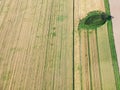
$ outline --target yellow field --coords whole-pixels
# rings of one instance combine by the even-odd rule
[[[116,90],[115,79],[112,63],[111,53],[109,44],[109,40],[107,30],[107,26],[106,24],[98,29],[97,31],[92,30],[88,31],[84,29],[78,32],[78,26],[79,20],[86,16],[87,13],[94,10],[100,10],[105,11],[104,2],[103,0],[1,0],[0,3],[0,90]]]
[[[106,90],[110,89],[108,90],[116,90],[115,84],[114,71],[113,73],[112,60],[110,50],[108,37],[107,30],[107,26],[105,23],[105,26],[101,27],[98,31],[98,45],[99,49],[98,47],[99,51],[100,65],[101,69],[101,73],[103,86],[104,89]]]
[[[72,34],[73,28],[73,9],[72,11],[73,6],[72,2],[69,0],[66,1],[62,0],[8,0],[3,0],[5,1],[0,1],[0,35],[0,90],[72,90],[73,86],[73,66],[72,62],[73,58],[72,59],[73,49],[73,38]]]

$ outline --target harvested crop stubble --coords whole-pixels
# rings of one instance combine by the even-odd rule
[[[92,80],[93,86],[93,90],[101,90],[101,82],[100,78],[101,80],[100,74],[101,74],[99,70],[101,70],[99,68],[99,64],[98,60],[99,58],[97,49],[97,45],[96,42],[97,44],[96,39],[96,35],[95,31],[96,33],[95,29],[94,31],[89,32],[89,42],[90,48],[89,46],[90,50],[90,56],[91,66]]]
[[[73,9],[72,11],[73,6],[72,2],[70,0],[64,1],[66,0],[2,0],[2,4],[1,5],[3,6],[2,10],[0,5],[1,12],[0,10],[0,67],[0,90],[46,90],[72,90],[73,88],[73,66],[72,62],[73,58],[73,38],[72,34],[73,30]],[[62,17],[58,21],[57,17]]]
[[[104,25],[104,26],[98,29],[97,34],[98,32],[98,38],[97,36],[98,40],[98,48],[99,52],[100,64],[101,69],[102,83],[103,89],[108,90],[106,89],[112,90],[116,90],[115,79],[114,72],[113,71],[112,60],[110,50],[109,44],[109,40],[107,30],[107,24]]]
[[[87,31],[86,30],[82,30],[81,33],[81,64],[82,70],[81,68],[82,75],[81,79],[82,77],[82,86],[83,84],[82,88],[85,90],[90,90],[91,86],[91,82],[90,79],[91,81],[90,74],[90,67],[89,62],[90,64],[89,58],[88,45],[88,41],[87,37],[88,39],[87,35]]]
[[[82,12],[81,13],[84,11],[80,11],[80,9],[81,5],[80,7],[80,0],[76,0],[75,2],[74,13],[75,11],[74,16],[74,41],[75,39],[74,44],[74,55],[75,53],[74,60],[75,60],[74,65],[75,70],[74,75],[75,73],[74,79],[75,77],[74,85],[75,83],[75,89],[78,90],[82,90],[82,84],[81,86],[82,82],[82,78],[81,80],[82,75],[81,68],[82,70],[81,65],[81,58],[80,60],[81,53],[80,48],[81,50],[81,38],[78,38],[82,36],[79,36],[78,32],[77,28],[78,30],[78,25],[80,17],[80,14],[78,13]]]

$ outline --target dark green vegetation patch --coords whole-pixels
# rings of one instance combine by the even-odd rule
[[[80,21],[78,26],[78,30],[80,30],[80,28],[91,29],[96,29],[98,27],[102,26],[104,24],[106,24],[104,23],[108,20],[111,20],[112,17],[109,15],[101,11],[93,11],[89,13],[88,13],[86,17],[81,20]]]

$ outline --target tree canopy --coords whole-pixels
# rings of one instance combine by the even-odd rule
[[[98,11],[91,11],[93,12],[89,12],[86,17],[82,19],[79,21],[78,30],[80,30],[80,28],[91,29],[95,29],[103,25],[103,23],[104,25],[107,20],[111,20],[112,16],[105,13],[106,12]]]

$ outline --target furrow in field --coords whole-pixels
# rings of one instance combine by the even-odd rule
[[[89,41],[90,53],[91,66],[92,80],[92,84],[93,90],[97,90],[95,89],[100,90],[101,90],[101,83],[100,78],[101,80],[100,76],[99,65],[98,58],[99,60],[97,48],[96,36],[95,33],[96,35],[95,31],[96,30],[92,31],[89,31],[89,39],[90,43]]]
[[[75,73],[74,78],[75,90],[82,90],[82,73],[81,68],[82,70],[81,63],[81,57],[80,59],[81,55],[81,34],[79,30],[78,32],[78,26],[80,17],[80,13],[83,11],[80,11],[80,6],[81,8],[80,1],[81,0],[74,0],[75,5],[74,6],[74,40],[75,38],[74,43],[74,75]]]
[[[5,4],[6,0],[2,1],[0,1],[0,13]]]
[[[24,75],[23,74],[24,78],[20,78],[22,79],[21,81],[21,85],[23,89],[24,90],[26,90],[28,87],[29,83],[26,83],[31,80],[28,80],[29,73],[33,73],[29,71],[31,71],[31,68],[32,64],[34,64],[34,68],[33,66],[32,69],[34,69],[35,73],[33,78],[34,78],[32,84],[33,86],[29,88],[36,89],[38,89],[38,85],[39,87],[41,86],[37,84],[39,83],[35,83],[39,80],[40,77],[38,75],[39,72],[38,71],[42,69],[39,67],[43,65],[40,65],[39,55],[41,55],[40,50],[41,52],[41,50],[38,49],[39,46],[40,48],[40,44],[36,45],[36,44],[35,40],[39,40],[43,39],[41,38],[42,34],[41,36],[42,29],[41,31],[38,35],[37,30],[37,29],[39,26],[39,21],[38,21],[40,17],[41,14],[40,13],[42,9],[41,10],[42,6],[42,2],[44,1],[40,0],[41,1],[37,0],[36,1],[33,6],[32,2],[31,1],[31,6],[29,9],[30,11],[30,8],[33,8],[33,10],[35,9],[33,17],[34,17],[32,23],[32,27],[30,28],[31,32],[30,36],[29,45],[28,52],[25,58],[27,59],[24,59],[28,61],[27,62],[24,67],[24,71],[27,73]],[[36,58],[35,60],[34,54],[35,49],[37,51],[38,51],[40,52],[35,53],[36,54]],[[39,75],[41,75],[40,73]],[[40,38],[42,39],[39,39]]]
[[[48,27],[47,28],[44,26],[48,26],[48,25],[47,20],[49,19],[48,14],[49,16],[48,9],[49,11],[48,7],[50,7],[46,4],[50,3],[48,1],[44,2],[43,0],[41,2],[41,7],[38,8],[39,12],[38,10],[39,13],[37,13],[38,21],[39,23],[35,26],[37,26],[37,28],[35,27],[33,28],[37,29],[35,38],[34,42],[33,51],[32,55],[33,53],[33,57],[31,57],[31,63],[32,65],[32,61],[34,63],[37,63],[30,68],[32,69],[36,68],[35,73],[34,80],[33,78],[34,82],[32,82],[34,86],[31,88],[42,89],[43,77],[44,70],[43,67],[44,69],[45,59],[45,55],[46,51],[45,53],[46,48],[45,46],[47,42],[46,38],[47,40],[47,37]],[[26,88],[30,86],[29,85],[28,83]],[[29,82],[30,76],[28,80],[27,82]],[[31,73],[30,70],[29,68],[29,73]],[[36,62],[33,61],[34,59]],[[42,17],[44,18],[39,18]],[[39,4],[38,5],[39,7]],[[36,19],[37,21],[37,18]]]
[[[0,68],[3,68],[3,55],[1,51],[0,54]],[[1,33],[2,29],[0,24],[0,36],[1,40],[0,41],[1,41],[0,46],[0,48],[1,50],[2,42],[4,39],[5,38],[2,38],[2,34]],[[1,17],[6,15],[4,14],[2,14],[2,16],[0,12],[0,22],[2,23],[2,22],[3,17]],[[0,2],[3,3],[5,4],[5,6],[9,4],[10,3]],[[0,70],[0,77],[1,75],[3,70]],[[7,1],[8,1],[9,0],[7,0]],[[1,9],[1,11],[2,11],[2,10]]]
[[[12,22],[8,23],[8,27],[6,28],[5,26],[2,30],[7,32],[4,32],[3,33],[4,36],[4,33],[6,33],[6,36],[3,40],[2,46],[1,47],[1,51],[3,52],[0,52],[3,56],[4,61],[3,64],[3,68],[0,68],[4,70],[5,71],[1,74],[4,74],[0,76],[3,78],[2,76],[6,77],[5,78],[4,82],[5,82],[7,78],[7,81],[10,77],[7,75],[11,72],[10,71],[6,69],[9,68],[10,62],[11,64],[10,59],[12,57],[9,57],[11,51],[12,45],[15,39],[16,38],[14,38],[16,33],[15,30],[11,30],[15,24],[17,22],[10,21]],[[10,13],[12,12],[9,12],[9,15],[6,20],[8,20],[12,18],[14,18],[18,15],[15,14],[15,16]],[[13,8],[13,12],[17,13],[16,12],[16,9],[15,12]],[[13,3],[16,4],[16,2],[19,2],[17,1]],[[1,35],[2,33],[2,32],[0,33]],[[6,24],[5,22],[4,24]]]
[[[37,81],[39,81],[36,83],[39,83],[40,81],[39,88],[37,85],[37,89],[38,88],[42,89],[43,78],[43,74],[44,70],[43,72],[44,69],[43,69],[45,61],[45,52],[46,46],[45,48],[46,44],[47,35],[48,31],[47,32],[48,28],[49,27],[44,27],[49,25],[47,24],[50,23],[46,21],[49,21],[49,10],[50,12],[49,8],[51,7],[51,4],[47,4],[52,2],[50,1],[41,1],[41,6],[40,8],[38,4],[38,8],[36,12],[37,16],[36,14],[36,24],[35,26],[34,26],[34,30],[36,30],[35,35],[35,39],[33,43],[34,43],[32,54],[33,55],[30,59],[30,63],[29,61],[30,64],[27,75],[29,75],[29,76],[25,78],[27,78],[25,82],[26,82],[25,85],[27,85],[23,87],[25,87],[25,90],[27,89],[36,88],[35,82]],[[38,73],[39,77],[35,77],[37,72],[37,70],[35,69],[39,68]],[[39,79],[37,80],[35,81],[35,79]],[[36,25],[37,26],[37,28],[35,27]],[[32,77],[32,81],[31,79]],[[41,18],[42,17],[44,18]],[[30,81],[32,82],[29,82]]]
[[[34,22],[33,20],[34,24],[32,28],[31,26],[31,35],[29,43],[28,53],[26,57],[27,62],[28,61],[25,65],[25,72],[26,70],[25,78],[21,78],[25,80],[24,81],[23,83],[21,79],[21,81],[22,87],[23,85],[23,90],[26,90],[31,82],[30,79],[27,78],[30,78],[32,79],[32,77],[34,78],[37,78],[35,75],[31,77],[32,73],[33,75],[32,70],[33,70],[33,68],[36,73],[36,69],[39,67],[37,67],[35,70],[32,65],[36,64],[35,65],[35,68],[38,64],[39,65],[41,64],[37,61],[41,61],[37,59],[38,60],[33,59],[35,58],[33,53],[35,49],[37,51],[36,49],[40,50],[37,48],[39,45],[37,47],[34,42],[36,37],[40,37],[41,36],[37,36],[36,33],[37,23],[38,23],[37,21],[36,23],[38,17],[36,15],[34,16],[37,17],[37,19],[36,17]],[[37,55],[37,53],[35,53],[36,55],[36,59],[38,54],[40,55],[39,51]],[[34,83],[35,81],[35,79],[33,79]],[[41,4],[39,3],[38,3],[39,5]],[[39,79],[36,79],[36,81],[37,80]]]
[[[62,24],[61,24],[63,28],[62,31],[62,39],[61,37],[62,41],[62,45],[61,58],[61,63],[62,61],[61,66],[61,71],[63,71],[61,75],[64,83],[61,84],[64,85],[64,88],[62,89],[67,90],[72,90],[73,88],[73,2],[70,0],[66,1],[62,0],[64,1],[61,1],[62,4],[62,2],[64,3],[63,11],[63,13],[61,9],[61,14],[63,14],[64,20]]]
[[[15,90],[19,89],[23,90],[24,86],[23,84],[25,81],[24,82],[26,75],[27,72],[26,69],[27,66],[26,66],[28,62],[28,58],[27,60],[26,57],[27,55],[28,57],[30,52],[28,51],[32,48],[28,48],[33,44],[30,44],[30,39],[32,38],[30,38],[32,34],[31,28],[32,28],[33,21],[34,15],[35,10],[34,5],[36,5],[37,2],[35,0],[34,2],[30,1],[29,0],[27,8],[25,9],[25,13],[23,22],[21,23],[23,23],[21,29],[21,33],[19,39],[20,42],[19,42],[17,46],[19,46],[16,48],[22,48],[23,50],[18,53],[20,55],[16,55],[16,56],[20,62],[19,61],[19,66],[16,71],[17,71],[15,77],[14,75],[15,79],[15,83],[16,81],[14,88]],[[22,56],[24,57],[21,57]],[[18,77],[20,78],[17,78]]]
[[[22,25],[22,23],[21,25],[22,21],[23,17],[22,16],[22,19],[19,15],[23,14],[21,15],[23,16],[24,14],[26,12],[22,11],[25,7],[27,7],[27,5],[26,1],[22,1],[18,3],[20,4],[17,6],[20,6],[19,13],[18,11],[17,17],[16,24],[19,23],[15,30],[16,30],[16,34],[15,38],[14,42],[15,41],[13,44],[13,45],[10,55],[9,55],[11,62],[9,65],[11,65],[9,67],[11,68],[7,70],[9,71],[10,69],[11,71],[11,77],[7,83],[10,85],[6,85],[7,90],[8,88],[11,89],[11,88],[14,89],[16,83],[15,79],[17,72],[21,66],[18,65],[21,65],[21,61],[23,60],[18,60],[20,59],[16,56],[19,56],[18,53],[22,52],[23,48],[21,47],[18,46],[20,45],[16,46],[20,41],[18,41],[20,38],[21,33],[20,35],[21,29],[20,29]],[[20,22],[17,21],[21,20],[20,21]],[[14,30],[13,27],[12,30]],[[23,57],[22,55],[21,58]],[[24,13],[20,13],[22,12]]]
[[[11,14],[16,11],[15,6],[13,6],[19,2],[17,1],[19,0],[15,1],[14,0],[10,2],[6,5],[10,4],[10,8],[7,14],[3,13],[5,16],[6,17],[2,17],[0,18],[4,20],[5,21],[1,22],[2,24],[0,26],[0,39],[1,37],[0,41],[1,43],[0,44],[0,48],[2,48],[4,43],[3,43],[5,38],[6,38],[7,35],[5,34],[9,34],[7,33],[11,31],[7,30],[11,27],[12,23],[10,23],[14,21],[14,17],[16,15]],[[7,27],[4,25],[7,24]],[[11,20],[12,18],[13,20]],[[1,15],[0,14],[0,16],[1,16]],[[12,17],[12,15],[13,15],[13,16]]]
[[[3,0],[5,1],[0,1],[0,25],[1,25],[3,21],[5,18],[4,18],[8,12],[10,4],[13,2],[11,1],[10,3],[10,0]]]
[[[83,84],[82,89],[86,90],[90,90],[91,86],[91,82],[90,71],[90,63],[89,65],[90,61],[89,59],[91,58],[89,58],[88,45],[88,38],[87,31],[85,30],[81,30],[81,59],[82,73],[82,86]]]

